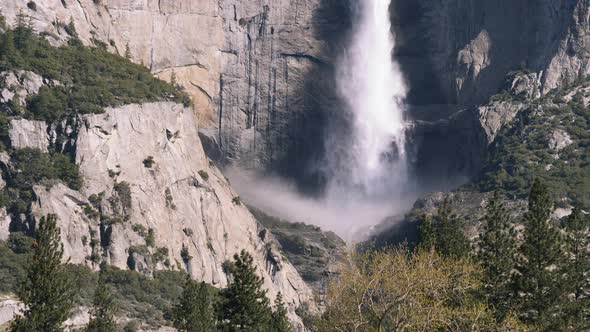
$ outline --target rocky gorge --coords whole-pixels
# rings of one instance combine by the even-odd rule
[[[80,114],[53,122],[10,114],[6,141],[11,149],[29,149],[71,155],[83,180],[78,189],[58,181],[35,184],[29,212],[16,214],[5,208],[0,211],[0,240],[15,232],[32,230],[41,216],[52,213],[59,217],[65,253],[70,262],[98,269],[100,262],[150,275],[159,270],[187,271],[194,278],[219,287],[228,285],[223,263],[244,248],[253,254],[271,299],[280,292],[289,306],[289,317],[300,330],[304,327],[295,310],[304,304],[316,310],[311,288],[321,288],[321,275],[331,273],[345,243],[307,228],[301,233],[312,241],[300,245],[296,228],[271,232],[277,223],[261,226],[261,212],[252,214],[222,172],[225,167],[237,167],[283,177],[295,182],[299,190],[316,195],[324,190],[326,174],[321,166],[326,155],[325,136],[329,129],[347,130],[339,111],[343,103],[334,86],[338,58],[351,35],[353,1],[327,0],[268,1],[202,0],[65,0],[0,1],[0,9],[9,27],[17,24],[19,15],[26,14],[34,31],[56,48],[75,38],[87,46],[100,46],[146,67],[156,77],[182,87],[192,99],[191,107],[171,101],[135,103],[105,108],[102,114]],[[470,217],[468,232],[475,237],[479,219],[470,212],[486,204],[491,190],[507,189],[513,209],[523,210],[523,189],[527,184],[526,169],[551,181],[576,173],[583,178],[587,167],[584,157],[588,129],[584,109],[588,104],[590,4],[587,0],[525,2],[458,0],[393,0],[390,8],[396,47],[393,56],[398,60],[408,86],[407,107],[409,165],[420,192],[437,191],[418,201],[411,212],[388,221],[396,225],[402,219],[413,222],[422,213],[432,213],[445,197],[438,191],[462,188],[451,196],[462,215]],[[14,70],[2,72],[0,103],[25,103],[43,88],[66,84],[31,71]],[[572,202],[587,200],[583,190],[560,190],[564,211],[570,211]],[[0,154],[3,182],[19,171],[10,153]],[[330,256],[326,261],[297,256],[320,250]],[[520,137],[526,144],[513,153],[511,137]],[[587,179],[572,184],[575,188],[587,186]],[[295,238],[297,247],[289,253]],[[14,311],[15,302],[6,311]]]

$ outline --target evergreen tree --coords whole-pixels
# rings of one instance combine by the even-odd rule
[[[116,308],[115,307],[115,301],[105,282],[102,272],[99,278],[97,288],[96,288],[93,300],[93,306],[91,310],[91,318],[87,328],[87,332],[113,332],[117,330],[117,325],[114,317]]]
[[[464,227],[463,222],[452,213],[449,199],[445,198],[444,202],[439,208],[436,215],[431,218],[426,217],[421,224],[419,229],[420,245],[427,248],[435,247],[438,252],[445,256],[458,258],[465,257],[470,253],[470,243],[464,233]]]
[[[129,43],[127,43],[125,49],[124,57],[127,59],[131,59],[131,52],[130,48]]]
[[[274,302],[275,306],[271,321],[270,328],[271,326],[271,331],[276,332],[291,332],[292,329],[287,317],[287,309],[283,301],[282,294],[279,292]]]
[[[512,289],[511,284],[512,276],[512,272],[515,267],[515,263],[517,249],[516,238],[516,232],[513,227],[510,214],[505,207],[498,192],[496,192],[486,207],[485,214],[482,221],[483,225],[483,229],[480,238],[478,255],[478,259],[484,270],[484,289],[491,307],[495,309],[496,319],[502,321],[506,316],[510,310]]]
[[[63,246],[61,242],[60,233],[55,215],[49,215],[40,219],[36,235],[36,240],[34,244],[34,256],[27,270],[27,279],[16,294],[26,307],[22,316],[18,316],[12,323],[11,331],[42,331],[47,332],[62,331],[61,325],[68,317],[73,304],[75,292],[61,262],[63,255]]]
[[[177,330],[187,332],[207,332],[215,330],[215,320],[213,306],[213,296],[207,284],[203,282],[197,283],[188,276],[179,303],[174,307],[173,314],[173,318],[174,326]]]
[[[430,249],[436,247],[437,241],[436,227],[435,227],[432,216],[427,215],[423,215],[420,224],[418,228],[418,241],[419,245],[423,248]]]
[[[538,178],[533,185],[529,197],[528,210],[525,214],[523,222],[525,226],[523,243],[520,248],[520,256],[517,263],[517,269],[520,274],[517,281],[517,289],[521,298],[521,313],[524,319],[547,327],[558,310],[558,302],[562,295],[562,287],[564,282],[560,265],[564,259],[562,240],[560,233],[551,223],[550,218],[553,207],[547,188]]]
[[[29,40],[31,39],[33,32],[31,25],[31,21],[30,17],[24,14],[22,12],[17,15],[17,22],[16,27],[14,30],[14,44],[18,49],[22,50],[26,49],[29,44]]]
[[[221,291],[221,301],[219,309],[220,320],[223,324],[223,328],[229,331],[247,331],[258,332],[268,330],[272,312],[269,305],[269,301],[266,295],[266,291],[262,290],[263,279],[257,275],[252,256],[243,249],[239,255],[234,255],[234,261],[227,266],[230,277],[230,282],[228,288]]]
[[[568,258],[565,270],[566,276],[566,284],[568,295],[568,300],[566,312],[567,316],[567,325],[579,331],[590,329],[590,219],[578,208],[576,207],[565,223],[566,237],[566,249]]]

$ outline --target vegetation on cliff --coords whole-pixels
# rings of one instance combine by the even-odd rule
[[[95,47],[84,46],[76,37],[75,29],[71,26],[71,37],[67,45],[53,48],[43,37],[34,34],[30,25],[30,18],[21,14],[18,18],[17,26],[14,30],[6,29],[0,35],[0,72],[15,70],[28,70],[40,75],[45,79],[56,81],[60,83],[42,86],[39,93],[26,99],[24,114],[22,114],[18,102],[13,102],[2,105],[0,111],[14,115],[22,115],[31,118],[51,121],[61,119],[70,115],[90,113],[101,113],[104,107],[144,102],[170,100],[190,105],[190,97],[176,87],[154,77],[146,67],[132,62],[127,58],[107,52],[105,44],[95,40]]]
[[[477,183],[478,188],[485,191],[500,189],[520,198],[525,197],[535,178],[542,178],[551,189],[553,195],[560,201],[560,205],[579,204],[590,207],[590,111],[586,105],[588,92],[586,80],[580,78],[575,84],[536,100],[527,102],[527,107],[517,115],[510,125],[503,129],[491,147],[485,166]]]

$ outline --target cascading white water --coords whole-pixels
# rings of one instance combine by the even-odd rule
[[[390,0],[354,0],[358,5],[355,12],[354,35],[338,63],[336,86],[344,105],[331,116],[325,142],[326,159],[317,166],[323,171],[328,181],[325,196],[318,199],[302,196],[287,183],[271,178],[246,177],[241,179],[232,175],[232,184],[238,187],[253,205],[289,220],[301,221],[318,225],[325,229],[336,231],[344,240],[363,239],[372,231],[371,227],[382,222],[386,218],[399,213],[408,206],[415,197],[407,180],[404,123],[404,100],[406,89],[399,65],[393,59],[394,42],[389,13]]]
[[[346,162],[338,163],[348,169],[339,171],[347,178],[348,185],[362,188],[366,192],[383,191],[383,186],[399,185],[405,176],[405,157],[404,120],[403,115],[406,90],[403,77],[398,63],[394,61],[392,55],[395,45],[391,27],[389,6],[391,0],[358,0],[358,19],[353,37],[340,63],[337,81],[339,93],[345,101],[352,131],[347,150]],[[337,181],[342,185],[342,175]]]

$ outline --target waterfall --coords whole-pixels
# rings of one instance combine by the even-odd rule
[[[357,4],[353,26],[354,33],[341,57],[337,61],[336,81],[334,85],[342,102],[332,109],[325,139],[326,158],[314,166],[322,171],[327,181],[323,197],[309,197],[302,195],[288,183],[272,177],[263,178],[230,176],[233,184],[256,206],[289,220],[301,221],[318,225],[325,229],[335,231],[346,240],[363,239],[372,232],[372,226],[381,223],[386,217],[395,216],[406,209],[416,197],[412,190],[406,168],[404,105],[406,89],[399,64],[393,60],[394,41],[389,14],[389,0],[354,0]]]
[[[338,92],[344,101],[346,116],[349,128],[346,146],[337,157],[338,161],[334,163],[338,169],[334,177],[335,185],[359,189],[366,194],[373,195],[391,191],[393,187],[402,186],[406,176],[406,163],[404,123],[404,99],[406,95],[406,88],[399,64],[392,58],[395,43],[391,28],[389,5],[391,0],[359,0],[354,34],[338,66],[337,81]]]

